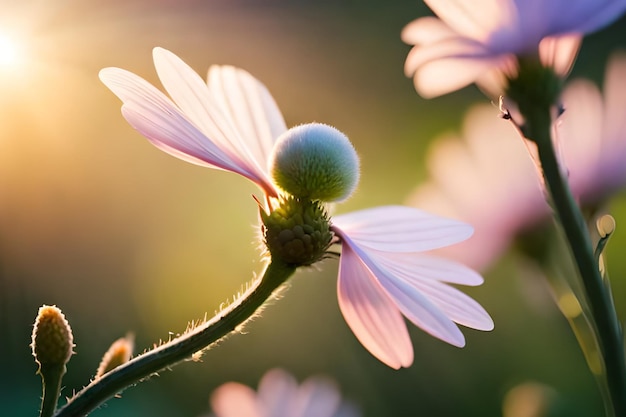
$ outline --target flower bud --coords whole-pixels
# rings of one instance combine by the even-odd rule
[[[349,139],[341,132],[330,126],[317,123],[299,125],[290,129],[277,139],[270,161],[270,171],[275,183],[289,194],[302,199],[328,201],[339,201],[344,200],[350,196],[357,186],[359,178],[359,159]]]
[[[97,379],[114,369],[130,360],[134,349],[134,336],[131,334],[118,339],[112,344],[104,355],[97,370],[95,378]]]
[[[289,197],[282,200],[279,207],[275,209],[269,214],[261,211],[261,215],[264,225],[264,239],[272,258],[277,258],[287,264],[297,266],[305,266],[310,265],[322,259],[330,245],[333,234],[330,228],[329,218],[319,201],[302,200],[295,197]]]
[[[31,346],[33,355],[40,368],[46,366],[64,366],[69,360],[73,352],[73,337],[71,329],[61,310],[55,306],[51,306],[43,305],[39,310],[33,329]]]

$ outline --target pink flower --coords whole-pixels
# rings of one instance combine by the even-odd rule
[[[517,64],[517,56],[538,56],[543,64],[554,68],[557,74],[564,75],[569,72],[579,48],[582,35],[602,28],[618,18],[626,8],[626,0],[474,0],[424,0],[438,17],[422,17],[408,24],[401,33],[403,41],[414,46],[408,55],[405,65],[405,74],[414,78],[415,87],[419,94],[427,98],[446,94],[476,82],[492,94],[500,90],[504,82],[503,75],[515,75]]]
[[[299,386],[293,376],[280,369],[274,369],[267,372],[260,381],[257,393],[249,387],[239,383],[231,382],[221,385],[212,393],[210,401],[216,417],[357,417],[361,414],[352,406],[342,400],[338,388],[331,380],[320,377],[312,377],[307,379]]]
[[[470,223],[475,227],[474,236],[462,243],[442,250],[441,254],[483,271],[506,251],[513,240],[521,232],[549,219],[551,212],[544,196],[543,187],[533,160],[536,152],[532,144],[526,144],[509,124],[497,117],[493,106],[483,105],[471,109],[465,119],[462,137],[447,137],[434,141],[428,159],[429,180],[419,186],[409,200],[409,204]],[[624,116],[626,108],[626,56],[622,53],[613,56],[608,64],[605,78],[604,99],[595,85],[585,80],[575,80],[565,89],[562,99],[566,110],[556,123],[558,152],[573,193],[583,206],[598,207],[608,198],[626,185],[626,128]]]
[[[402,315],[432,335],[456,346],[464,346],[464,337],[455,323],[481,330],[491,330],[494,322],[477,302],[447,284],[479,285],[483,280],[478,274],[456,263],[418,253],[459,242],[471,236],[472,228],[467,224],[438,217],[409,207],[386,206],[334,217],[332,229],[342,245],[338,289],[340,306],[348,324],[362,344],[376,357],[393,368],[411,365],[413,358],[413,351]],[[267,165],[274,141],[287,130],[280,112],[264,86],[245,71],[231,67],[210,67],[208,87],[192,69],[170,52],[160,48],[154,48],[154,59],[158,74],[174,102],[138,76],[117,68],[102,69],[100,79],[124,102],[122,113],[129,123],[161,149],[181,159],[202,165],[231,171],[247,177],[261,187],[269,197],[278,196],[277,188],[270,182]]]

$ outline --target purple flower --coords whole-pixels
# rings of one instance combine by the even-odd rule
[[[360,413],[350,404],[342,400],[340,393],[335,383],[327,378],[319,377],[309,377],[300,386],[292,375],[280,369],[272,369],[265,374],[259,383],[258,392],[240,383],[229,382],[220,386],[212,393],[210,401],[216,417],[359,417]]]
[[[419,94],[425,97],[433,97],[449,93],[475,82],[492,94],[501,92],[505,76],[512,76],[516,74],[517,56],[537,56],[544,66],[552,66],[557,74],[564,75],[569,72],[579,48],[582,35],[602,28],[618,18],[626,8],[626,0],[424,0],[438,17],[422,17],[408,24],[401,33],[403,41],[414,46],[408,55],[405,65],[405,75],[414,78],[415,87]]]
[[[435,216],[409,207],[385,206],[376,208],[337,216],[332,220],[332,229],[342,246],[338,285],[339,303],[346,321],[362,344],[376,357],[393,368],[409,366],[413,359],[413,350],[402,315],[432,335],[456,346],[464,346],[464,337],[455,323],[481,330],[492,330],[492,319],[478,303],[447,283],[479,286],[483,279],[472,270],[453,262],[419,253],[459,242],[468,238],[473,230],[468,224]],[[100,78],[123,102],[122,112],[127,121],[159,148],[183,160],[240,174],[257,184],[271,200],[279,195],[278,188],[271,182],[267,167],[274,141],[287,130],[281,114],[267,89],[247,72],[231,67],[212,66],[209,72],[209,81],[206,85],[196,73],[174,54],[161,48],[154,48],[154,59],[158,74],[173,101],[138,76],[119,68],[105,68],[100,73]]]
[[[446,137],[434,141],[429,152],[428,162],[429,180],[418,186],[408,203],[439,214],[452,217],[473,224],[475,231],[474,235],[463,243],[443,249],[439,253],[482,271],[498,258],[521,232],[548,220],[551,215],[538,170],[533,160],[537,158],[534,145],[524,141],[510,125],[496,116],[492,105],[480,105],[470,110],[466,117],[461,137]],[[566,87],[562,96],[565,112],[555,123],[555,143],[564,173],[567,177],[573,193],[582,206],[593,208],[601,206],[613,194],[626,186],[626,129],[626,54],[613,55],[607,67],[603,98],[597,87],[587,80],[575,80]]]

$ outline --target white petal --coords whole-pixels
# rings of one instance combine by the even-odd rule
[[[257,402],[256,393],[250,388],[244,385],[238,383],[230,382],[220,386],[212,393],[210,402],[213,410],[217,417],[267,417],[262,412]]]
[[[288,129],[275,101],[265,86],[246,71],[230,66],[213,66],[209,69],[208,80],[209,88],[225,114],[231,121],[232,125],[238,130],[240,137],[244,138],[248,148],[259,165],[265,169],[275,142],[278,137]]]
[[[456,36],[458,37],[449,38],[433,43],[423,45],[419,45],[411,49],[405,62],[404,70],[406,76],[412,76],[415,72],[420,70],[423,65],[435,61],[452,58],[467,59],[472,59],[476,58],[482,60],[485,56],[490,57],[491,53],[481,44],[475,41],[465,38]]]
[[[145,136],[157,146],[176,157],[198,164],[232,171],[244,175],[249,174],[240,168],[231,158],[195,127],[165,95],[142,78],[125,70],[117,68],[105,68],[99,72],[100,80],[124,102],[123,115],[132,126]]]
[[[395,369],[411,366],[413,360],[413,350],[406,325],[399,311],[377,282],[371,271],[365,266],[357,254],[353,251],[349,245],[344,244],[340,258],[338,284],[338,300],[341,311],[347,323],[357,338],[370,353],[387,365]]]
[[[163,85],[180,109],[209,137],[240,166],[257,178],[262,179],[267,182],[265,160],[258,160],[252,152],[249,142],[256,144],[256,137],[249,138],[241,136],[241,130],[235,125],[237,121],[232,119],[229,109],[223,107],[223,96],[219,102],[214,97],[205,83],[197,73],[173,53],[162,48],[154,48],[153,55],[156,70]]]
[[[435,249],[465,240],[472,234],[473,230],[470,225],[454,220],[444,218],[409,207],[401,206],[383,206],[359,211],[333,217],[334,230],[341,237],[348,235],[351,240],[362,246],[382,251],[399,252],[417,252]]]
[[[445,283],[450,282],[467,285],[479,285],[482,281],[482,277],[474,271],[455,262],[449,260],[426,255],[381,253],[377,254],[368,250],[370,257],[396,279],[404,281],[421,293],[450,319],[459,324],[479,330],[493,330],[493,321],[484,308],[474,300],[459,290]]]

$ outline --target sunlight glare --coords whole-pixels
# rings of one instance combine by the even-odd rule
[[[0,69],[7,69],[16,67],[20,63],[22,56],[22,52],[19,44],[16,40],[5,34],[0,33]]]

